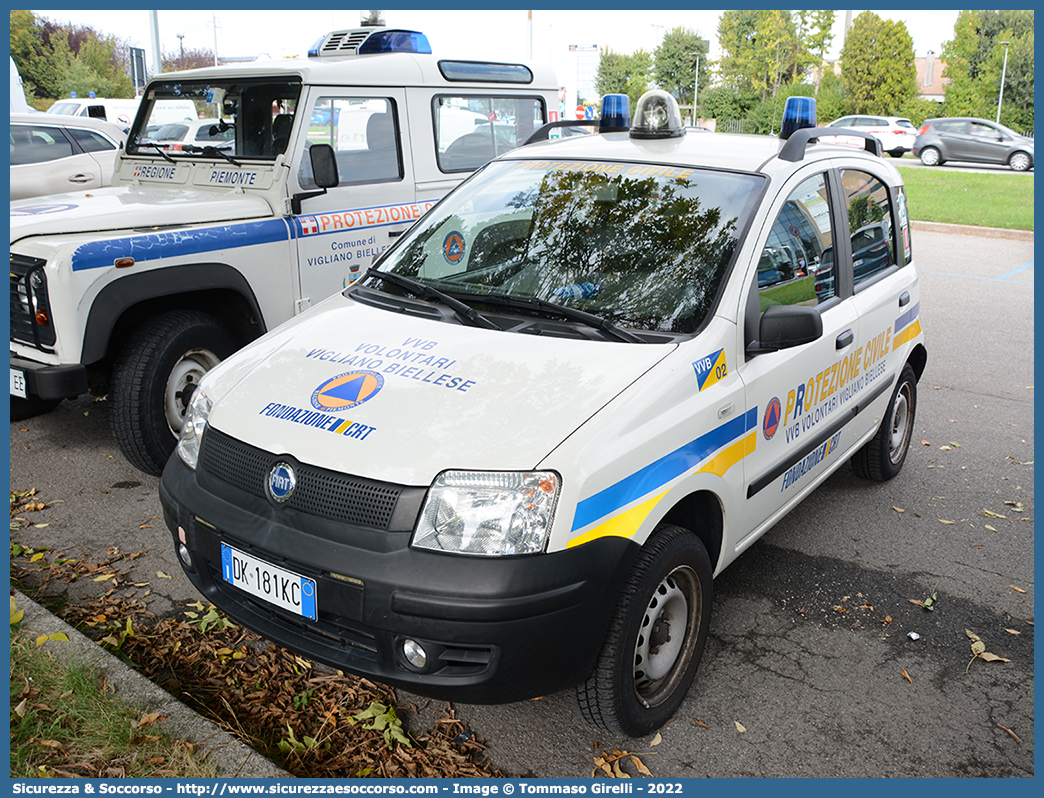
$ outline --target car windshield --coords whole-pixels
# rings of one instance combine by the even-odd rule
[[[150,84],[128,140],[127,153],[131,155],[156,155],[152,142],[165,139],[180,139],[187,131],[187,123],[203,119],[213,121],[213,133],[206,136],[210,140],[231,142],[231,146],[221,148],[226,154],[238,158],[272,159],[286,150],[287,137],[279,133],[291,129],[301,91],[300,80],[290,77],[212,80],[179,80],[161,81]],[[199,154],[208,142],[202,140],[198,146],[188,146],[180,150],[165,150],[168,157],[184,158]],[[174,131],[176,126],[181,128],[180,135],[164,136],[164,130]]]
[[[626,328],[686,334],[696,332],[709,317],[764,182],[761,176],[660,165],[585,161],[509,161],[490,164],[434,209],[431,217],[415,228],[379,265],[379,269],[409,277],[481,307],[483,295],[541,300],[581,310]],[[375,281],[384,290],[395,290]]]

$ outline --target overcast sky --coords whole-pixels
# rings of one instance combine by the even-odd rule
[[[526,10],[468,10],[386,10],[384,19],[389,26],[418,30],[427,34],[434,53],[451,57],[511,61],[531,59],[551,64],[564,84],[576,68],[576,54],[569,51],[569,45],[606,48],[626,55],[640,48],[652,53],[668,30],[681,26],[695,31],[711,42],[711,58],[718,57],[716,33],[721,10],[533,10],[531,27]],[[215,49],[215,22],[217,53],[223,56],[255,56],[262,53],[275,58],[303,54],[319,37],[330,30],[359,27],[360,10],[258,10],[225,6],[225,10],[194,10],[158,11],[160,45],[164,53],[176,53],[182,41],[186,49]],[[153,68],[149,10],[33,10],[37,16],[78,25],[88,25],[103,34],[111,34],[146,50],[150,73]],[[943,42],[953,38],[953,27],[959,11],[940,10],[875,11],[881,18],[904,22],[913,39],[915,55],[924,56],[930,50],[940,53]],[[836,58],[843,42],[844,10],[837,12],[834,42],[828,58]],[[852,11],[853,20],[861,12]]]

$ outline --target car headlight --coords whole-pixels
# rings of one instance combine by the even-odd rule
[[[414,547],[456,553],[486,556],[499,556],[544,552],[550,531],[560,487],[560,477],[552,472],[490,472],[446,471],[435,479],[427,495],[412,541]]]
[[[208,422],[213,403],[201,387],[195,393],[186,411],[177,446],[177,452],[184,463],[195,471],[199,455],[202,436]]]

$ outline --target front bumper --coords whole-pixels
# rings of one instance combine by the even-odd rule
[[[28,394],[47,400],[68,398],[78,396],[88,391],[87,369],[81,364],[45,365],[19,357],[12,352],[10,356],[10,368],[20,370],[24,375]]]
[[[167,464],[159,486],[164,518],[176,541],[185,543],[194,565],[183,570],[202,595],[241,624],[286,647],[328,665],[433,698],[474,703],[506,703],[546,694],[580,683],[593,668],[622,585],[638,547],[623,538],[607,538],[559,553],[505,558],[470,557],[410,549],[409,540],[423,490],[405,489],[390,530],[348,525],[274,503],[184,465],[175,452]],[[251,596],[221,579],[221,542],[316,581],[317,621],[307,620]],[[430,654],[424,671],[411,667],[401,653],[404,639],[419,640]]]

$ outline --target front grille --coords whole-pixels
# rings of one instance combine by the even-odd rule
[[[43,259],[34,258],[10,253],[10,332],[11,340],[26,343],[44,351],[54,351],[49,348],[56,342],[53,321],[46,325],[37,324],[35,318],[39,310],[50,316],[47,292],[46,276],[44,270],[46,263]]]
[[[351,525],[384,530],[389,529],[396,504],[403,489],[399,486],[365,479],[304,464],[294,466],[298,483],[291,497],[284,505],[304,513]],[[208,428],[203,437],[198,467],[208,474],[252,495],[267,498],[265,486],[271,467],[281,459],[270,453],[237,440],[213,428]]]

